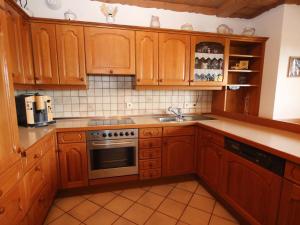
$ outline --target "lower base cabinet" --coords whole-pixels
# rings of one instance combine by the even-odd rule
[[[276,225],[293,225],[300,224],[300,185],[291,182],[287,180],[284,180],[283,185],[282,196],[281,194],[280,210],[278,224]]]

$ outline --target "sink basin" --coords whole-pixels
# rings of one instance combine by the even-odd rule
[[[215,118],[210,117],[202,115],[185,115],[184,114],[182,122],[183,121],[192,121],[209,120],[215,120]],[[157,119],[161,122],[180,122],[176,117],[172,116],[167,116],[165,117],[160,117]]]

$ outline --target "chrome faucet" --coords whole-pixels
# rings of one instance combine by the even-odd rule
[[[170,106],[168,109],[168,111],[174,114],[175,114],[177,122],[178,121],[183,121],[183,116],[182,109],[178,107],[174,107]]]

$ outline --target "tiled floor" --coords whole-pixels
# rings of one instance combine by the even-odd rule
[[[118,191],[101,193],[56,199],[52,208],[45,222],[45,225],[139,225],[235,225],[239,223],[196,181],[192,181],[188,181],[170,184],[128,189]]]

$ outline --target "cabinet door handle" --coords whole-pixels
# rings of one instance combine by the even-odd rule
[[[36,76],[35,75],[35,80],[40,80],[40,77]]]
[[[35,171],[41,171],[41,167],[40,166],[36,166],[38,167],[35,167]]]
[[[21,148],[16,146],[17,145],[13,145],[13,149],[14,153],[19,153],[17,154],[21,153]]]
[[[140,82],[140,79],[137,79],[137,82]]]
[[[41,157],[37,154],[35,154],[33,158],[35,159],[39,159]]]
[[[112,74],[114,73],[113,70],[110,70],[109,73]]]
[[[80,79],[81,81],[85,81],[85,80],[82,76]]]
[[[194,80],[189,80],[190,82],[194,82]]]
[[[163,79],[159,79],[159,82],[163,82]]]

